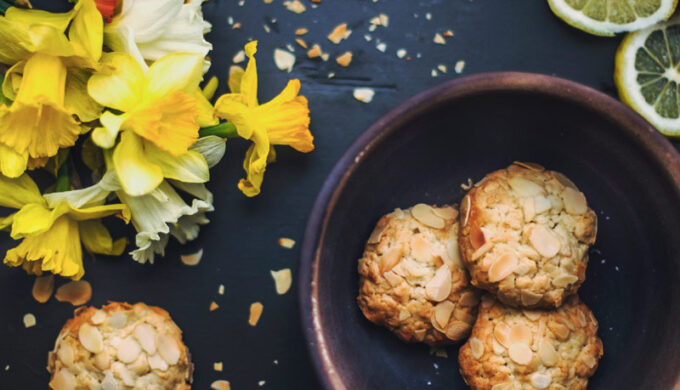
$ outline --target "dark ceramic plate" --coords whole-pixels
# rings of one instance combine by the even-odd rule
[[[386,115],[361,136],[337,164],[324,185],[311,214],[303,246],[299,291],[304,329],[318,375],[327,389],[467,389],[458,372],[457,353],[459,344],[448,348],[448,358],[433,357],[426,346],[402,344],[386,330],[365,320],[355,302],[358,285],[356,265],[366,239],[380,216],[398,207],[408,207],[419,202],[440,204],[460,201],[463,194],[460,184],[471,178],[475,180],[516,160],[533,161],[566,174],[584,191],[592,208],[599,214],[599,231],[596,245],[591,249],[587,278],[579,294],[598,317],[605,353],[589,389],[680,389],[680,157],[670,144],[637,114],[610,97],[582,85],[548,76],[516,73],[499,73],[474,76],[446,83],[417,96]]]

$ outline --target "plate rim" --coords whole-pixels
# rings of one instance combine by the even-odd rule
[[[636,112],[611,96],[588,86],[562,78],[543,74],[519,72],[492,72],[472,75],[444,82],[411,97],[391,110],[375,122],[356,139],[335,164],[321,187],[309,215],[302,244],[298,273],[298,307],[306,345],[316,376],[326,390],[343,390],[347,388],[339,372],[335,370],[333,361],[327,348],[318,307],[318,267],[321,243],[327,227],[329,211],[333,209],[347,181],[360,164],[363,155],[372,150],[404,123],[424,112],[432,110],[445,103],[483,93],[508,91],[538,93],[568,101],[597,112],[612,121],[620,124],[621,130],[633,138],[663,169],[680,197],[680,155],[667,138]],[[680,372],[676,384],[680,384]]]

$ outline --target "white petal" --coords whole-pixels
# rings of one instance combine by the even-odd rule
[[[134,0],[136,1],[125,0],[123,3],[124,7],[120,15],[114,18],[111,24],[118,26],[125,26],[131,28],[135,35],[135,42],[148,42],[158,38],[166,32],[169,28],[169,24],[176,18],[182,8],[184,0]]]
[[[224,156],[226,149],[226,139],[216,136],[210,136],[200,137],[199,139],[189,148],[202,154],[210,168],[214,167]]]

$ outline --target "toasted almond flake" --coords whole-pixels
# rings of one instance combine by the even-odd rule
[[[532,306],[536,304],[541,300],[543,296],[540,294],[533,293],[532,291],[523,290],[522,289],[520,298],[523,305],[528,306]],[[534,320],[536,319],[531,319]]]
[[[443,34],[444,37],[453,37],[454,35],[453,31],[449,29],[450,30],[446,30]]]
[[[537,389],[547,389],[550,384],[552,380],[550,375],[541,373],[534,373],[531,377],[531,384]]]
[[[115,328],[121,328],[125,326],[127,322],[127,317],[125,313],[123,312],[116,312],[110,316],[108,321],[109,325]]]
[[[570,187],[566,187],[562,194],[562,198],[564,202],[564,207],[567,213],[574,215],[580,215],[584,214],[587,210],[587,202],[584,194],[581,192]]]
[[[466,337],[469,333],[471,327],[468,323],[460,321],[452,321],[448,326],[445,333],[447,337],[452,340],[461,340]]]
[[[37,322],[35,315],[31,314],[33,313],[28,313],[23,316],[23,321],[25,328],[29,328],[35,326]]]
[[[346,51],[346,52],[336,58],[336,62],[340,65],[344,67],[345,67],[349,66],[352,60],[353,56],[352,52],[348,51]]]
[[[553,258],[559,251],[561,246],[560,241],[551,230],[543,225],[534,225],[529,235],[529,241],[539,254],[547,258]]]
[[[437,44],[445,45],[446,44],[446,40],[445,39],[441,34],[437,33],[436,33],[433,39],[433,42]]]
[[[421,223],[432,228],[438,229],[442,229],[446,226],[444,219],[440,217],[435,214],[432,207],[425,204],[421,203],[416,205],[411,209],[411,213],[414,218]]]
[[[329,57],[329,54],[328,53],[325,53],[321,54],[321,59],[324,61],[328,61]]]
[[[379,243],[380,240],[384,231],[387,226],[387,224],[383,225],[379,225],[375,227],[368,240],[367,243],[371,244],[375,244]]]
[[[233,25],[234,21],[233,17],[232,16],[228,16],[227,21],[229,25]]]
[[[519,176],[512,176],[508,181],[508,183],[517,196],[522,197],[531,197],[543,194],[543,187],[536,183],[523,177]]]
[[[303,3],[302,3],[298,0],[293,0],[291,1],[284,1],[283,4],[288,10],[297,14],[300,14],[306,11],[306,8]]]
[[[258,381],[258,385],[259,387],[263,387],[266,383],[267,382],[263,380],[259,380],[261,381]]]
[[[222,284],[221,283],[218,287],[218,294],[220,295],[224,295],[225,291],[225,286]]]
[[[175,339],[168,335],[164,334],[159,334],[156,341],[158,353],[169,365],[175,365],[179,360],[181,352],[179,347]]]
[[[533,355],[532,351],[528,345],[523,343],[513,343],[508,348],[508,356],[516,363],[522,365],[527,365],[531,360]]]
[[[462,262],[461,257],[458,241],[457,239],[450,239],[447,244],[447,259],[452,267],[465,268]]]
[[[447,298],[451,292],[452,284],[451,270],[445,263],[436,271],[434,277],[425,285],[425,290],[427,298],[436,302],[440,302]]]
[[[488,271],[488,276],[489,282],[493,282],[492,283],[500,281],[504,279],[511,274],[517,269],[518,265],[518,258],[514,253],[508,252],[499,257],[491,266]]]
[[[330,79],[334,77],[335,75],[335,73],[333,72],[329,72],[327,76],[328,79]]]
[[[543,196],[539,195],[533,197],[534,210],[536,214],[541,214],[549,210],[552,206],[550,200]]]
[[[520,166],[535,172],[541,172],[545,171],[545,169],[542,165],[535,163],[531,162],[527,162],[515,161],[512,164]]]
[[[372,88],[362,87],[358,87],[354,89],[353,93],[353,97],[357,100],[364,103],[370,103],[373,99],[375,92]]]
[[[549,321],[547,325],[549,329],[553,332],[558,339],[563,341],[568,339],[568,338],[570,334],[570,329],[566,326],[557,322],[553,321]]]
[[[477,224],[473,224],[470,229],[470,234],[469,238],[472,248],[476,250],[484,245],[487,241],[485,234],[482,228]]]
[[[156,353],[156,342],[157,334],[154,328],[150,325],[146,323],[141,323],[135,327],[133,334],[136,339],[147,354],[152,355]]]
[[[308,48],[308,46],[306,42],[302,39],[300,38],[296,38],[295,40],[297,44],[306,49]]]
[[[399,313],[399,321],[403,321],[411,317],[411,313],[407,310],[401,310]]]
[[[579,279],[576,275],[568,274],[565,273],[558,276],[552,280],[552,284],[556,287],[561,288],[565,288],[570,285],[577,282]]]
[[[186,255],[181,255],[181,259],[182,263],[188,266],[194,266],[198,265],[202,257],[203,251],[203,249],[201,249],[195,253]]]
[[[431,20],[432,18],[432,14],[429,12],[428,11],[425,15],[425,17],[427,20]]]
[[[366,34],[365,33],[364,38],[366,42],[370,42],[373,39],[371,35],[370,34]]]
[[[271,270],[270,273],[275,283],[275,288],[278,295],[282,295],[288,292],[292,284],[292,274],[290,268],[286,268],[278,271]]]
[[[382,255],[380,261],[380,269],[381,275],[391,270],[400,262],[402,258],[403,250],[401,246],[396,246],[391,248]]]
[[[432,69],[431,72],[431,77],[436,78],[434,77],[438,77],[438,72],[434,69]]]
[[[223,362],[215,362],[214,364],[213,362],[213,367],[214,371],[221,372],[223,371]]]
[[[369,24],[368,31],[373,32],[377,29],[377,25],[373,24],[371,24],[370,26]]]
[[[209,306],[209,311],[211,311],[211,312],[216,310],[220,307],[219,306],[216,302],[212,301],[211,302]]]
[[[321,48],[318,44],[314,44],[308,51],[307,54],[308,58],[315,58],[320,57],[322,53]]]
[[[485,348],[483,343],[477,338],[476,337],[472,337],[469,341],[470,346],[472,355],[475,359],[479,360],[482,356],[484,352]]]
[[[94,314],[89,319],[92,324],[97,325],[101,324],[106,320],[107,316],[107,315],[104,311],[100,310],[96,310]]]
[[[510,327],[506,323],[502,322],[496,325],[493,332],[495,338],[499,343],[507,348],[510,345],[509,340]]]
[[[271,32],[271,28],[266,24],[263,24],[263,29],[264,29],[266,33],[270,33]]]
[[[240,29],[242,27],[242,23],[241,22],[237,22],[232,25],[232,29]]]
[[[396,287],[400,285],[402,283],[403,279],[401,276],[392,271],[388,271],[383,274],[383,276],[388,282],[391,286]]]
[[[447,66],[443,64],[439,64],[438,66],[437,64],[437,68],[440,72],[444,73],[447,73]]]
[[[289,51],[278,48],[274,49],[274,61],[278,69],[286,71],[290,73],[294,67],[296,59],[294,54],[290,53]]]
[[[169,367],[167,362],[157,354],[155,354],[148,357],[148,363],[150,368],[155,370],[166,371]]]
[[[597,359],[589,355],[585,355],[582,359],[583,363],[587,365],[590,368],[594,368],[597,364]]]
[[[540,344],[537,353],[539,358],[544,365],[548,367],[552,367],[558,362],[559,356],[557,352],[552,345],[546,338]]]
[[[295,240],[289,238],[285,238],[283,237],[278,239],[278,245],[284,248],[288,249],[292,249],[294,246],[296,242]]]
[[[461,60],[460,60],[456,62],[454,69],[457,74],[458,74],[462,73],[464,69],[466,64],[465,61]]]
[[[571,188],[578,191],[578,188],[573,181],[572,181],[563,174],[559,172],[553,171],[551,171],[551,173],[556,180],[561,184],[566,187]]]
[[[435,324],[440,328],[445,328],[448,323],[455,306],[451,301],[446,300],[436,305],[433,312],[433,324]]]
[[[336,26],[333,30],[327,37],[329,40],[335,44],[339,44],[343,39],[347,39],[351,34],[351,30],[347,29],[347,23],[343,23]]]
[[[306,28],[299,28],[295,30],[295,35],[297,35],[299,36],[307,34],[309,30]]]
[[[233,56],[232,61],[233,63],[237,64],[242,62],[245,61],[246,57],[245,52],[242,50],[240,50]]]
[[[40,276],[35,279],[32,290],[32,295],[35,300],[40,303],[44,303],[48,301],[52,295],[54,290],[54,275],[50,274],[51,275]]]
[[[386,14],[382,13],[379,15],[380,24],[385,27],[388,27],[389,23],[389,18]]]
[[[91,299],[92,293],[92,289],[90,283],[84,280],[80,280],[78,281],[71,281],[59,287],[56,292],[55,297],[59,302],[68,302],[75,306],[79,306],[85,304]]]
[[[75,376],[65,368],[63,368],[56,372],[49,383],[50,389],[57,390],[75,390],[77,387],[77,380]]]
[[[231,390],[230,383],[229,381],[223,380],[217,380],[211,383],[211,389],[216,390]]]
[[[397,57],[400,58],[400,59],[405,57],[407,53],[407,50],[402,48],[400,49],[398,49],[396,53]]]
[[[126,363],[131,363],[135,361],[141,352],[141,348],[139,344],[131,337],[126,337],[117,347],[117,357],[121,362]]]
[[[262,314],[263,309],[263,305],[259,302],[255,302],[251,304],[250,309],[249,319],[248,321],[251,327],[252,326],[256,326]]]
[[[532,343],[533,335],[531,329],[527,326],[523,324],[519,323],[512,326],[508,334],[508,340],[510,344],[519,343],[523,343],[529,345]]]
[[[370,19],[369,23],[373,25],[380,25],[381,23],[379,16],[377,16]]]
[[[89,351],[96,354],[102,352],[103,348],[103,337],[98,328],[92,326],[88,323],[83,323],[80,327],[78,331],[78,338],[83,347]]]
[[[382,52],[384,53],[386,51],[387,47],[387,45],[383,42],[381,42],[377,44],[376,47],[377,50]]]

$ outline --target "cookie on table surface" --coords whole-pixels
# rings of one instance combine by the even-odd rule
[[[534,308],[547,308],[558,307],[567,296],[575,294],[585,278],[589,246],[595,243],[597,228],[597,215],[588,206],[585,196],[570,180],[561,173],[547,170],[537,164],[527,163],[516,163],[506,168],[489,174],[470,189],[463,199],[460,209],[460,245],[463,260],[470,274],[472,284],[493,293],[503,302],[512,306]]]
[[[182,333],[166,311],[160,308],[139,303],[132,305],[125,303],[112,302],[99,309],[92,307],[83,307],[76,310],[74,318],[67,321],[57,339],[54,350],[48,354],[48,371],[53,375],[49,384],[52,390],[98,389],[107,390],[143,389],[154,390],[187,390],[191,388],[193,366],[191,362],[189,352],[182,340]]]
[[[488,295],[482,298],[478,317],[469,339],[459,350],[460,371],[467,384],[474,390],[532,390],[536,389],[563,390],[581,390],[586,388],[589,379],[595,372],[603,352],[603,345],[597,335],[598,323],[590,310],[575,295],[568,298],[560,308],[548,311],[511,308]]]
[[[476,316],[476,307],[479,301],[479,293],[469,286],[468,276],[461,261],[457,242],[458,228],[456,206],[434,207],[422,203],[406,210],[397,209],[379,220],[366,245],[364,253],[358,264],[360,280],[358,303],[366,318],[375,323],[386,327],[406,342],[422,342],[434,346],[446,345],[462,339],[468,335]]]

